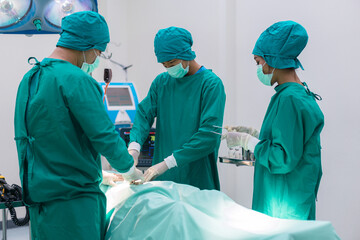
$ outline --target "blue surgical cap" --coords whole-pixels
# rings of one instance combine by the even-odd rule
[[[196,55],[194,51],[190,50],[193,43],[192,37],[190,32],[185,29],[176,27],[170,27],[168,28],[159,30],[155,37],[154,44],[154,48],[158,63],[162,63],[174,59],[180,59],[188,61],[195,59]]]
[[[81,51],[85,51],[91,49],[97,49],[101,51],[105,51],[106,47],[110,40],[109,31],[107,24],[103,16],[95,12],[91,11],[84,11],[80,12],[77,12],[63,18],[61,25],[62,30],[60,38],[56,46],[59,46],[67,48]]]
[[[307,43],[308,39],[308,35],[304,27],[297,23],[293,21],[282,21],[274,24],[268,28],[261,34],[256,43],[254,49],[252,53],[259,56],[263,57],[266,63],[270,66],[278,69],[295,68],[295,69],[299,67],[303,68],[300,62],[297,57],[302,51],[305,47]]]

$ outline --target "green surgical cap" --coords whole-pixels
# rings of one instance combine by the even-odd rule
[[[297,58],[298,56],[306,46],[308,40],[308,36],[306,31],[304,27],[297,23],[293,21],[282,21],[274,24],[267,29],[261,34],[256,43],[254,49],[252,53],[259,56],[263,57],[266,63],[270,66],[278,69],[295,68],[295,69],[299,67],[303,68],[300,62]]]
[[[190,50],[193,43],[192,37],[190,32],[185,29],[176,27],[170,27],[168,28],[159,30],[155,37],[154,44],[155,54],[159,63],[162,63],[174,59],[180,59],[188,61],[195,59],[196,55],[194,51]]]
[[[80,12],[77,12],[63,18],[61,25],[62,30],[60,38],[56,46],[59,46],[67,48],[81,51],[85,51],[91,49],[97,49],[101,51],[105,51],[107,44],[110,40],[109,31],[107,24],[103,16],[95,12],[91,11],[84,11]]]

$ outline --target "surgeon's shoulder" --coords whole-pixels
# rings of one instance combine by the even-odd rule
[[[210,69],[206,69],[206,70],[199,74],[203,74],[203,82],[204,86],[212,88],[219,88],[223,89],[224,88],[222,80]]]
[[[285,105],[300,107],[304,105],[303,99],[304,97],[304,93],[298,88],[293,88],[289,87],[285,89],[284,89],[279,96],[279,100],[280,104]]]
[[[61,71],[64,76],[64,77],[68,76],[72,78],[76,78],[81,79],[92,77],[91,76],[87,74],[78,67],[68,62],[61,62],[58,67]]]
[[[59,74],[59,78],[58,80],[62,83],[60,83],[63,87],[68,88],[75,89],[79,87],[82,88],[96,88],[100,91],[101,88],[99,84],[93,77],[86,73],[78,67],[70,63],[69,63],[64,62],[60,63],[58,67],[61,71]]]
[[[310,115],[319,116],[320,119],[323,114],[319,106],[313,96],[305,91],[305,89],[301,87],[299,88],[300,87],[296,88],[295,88],[291,91],[284,91],[280,98],[280,104],[284,106],[286,106],[293,109],[297,109],[298,112],[306,115]]]
[[[25,73],[22,79],[22,82],[27,79],[32,75],[34,74],[34,70],[35,72],[37,67],[35,66],[33,67],[29,70],[29,71]]]
[[[163,73],[158,74],[153,81],[151,85],[152,88],[156,88],[161,86],[162,85],[166,85],[167,83],[171,78],[167,72],[163,72]]]
[[[78,67],[72,64],[67,62],[64,62],[60,64],[59,68],[61,71],[61,76],[68,80],[72,81],[73,84],[80,84],[85,82],[96,83],[96,81],[93,77],[86,73]]]
[[[31,69],[26,73],[25,74],[22,79],[18,87],[18,91],[20,92],[24,87],[25,89],[28,83],[27,81],[31,76],[31,75],[35,74],[32,72],[35,70],[32,70],[36,67],[34,67]]]

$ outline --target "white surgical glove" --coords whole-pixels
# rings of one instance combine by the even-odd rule
[[[134,165],[137,166],[138,162],[138,157],[139,159],[140,152],[134,149],[130,149],[129,151],[128,149],[129,154],[133,157],[134,161]]]
[[[223,138],[226,138],[227,143],[227,147],[230,148],[237,146],[239,146],[245,149],[245,150],[249,150],[252,152],[254,152],[255,147],[259,141],[258,139],[254,137],[247,133],[241,132],[229,132],[225,134],[224,134]]]
[[[238,132],[242,132],[247,133],[251,135],[256,138],[259,138],[259,131],[256,129],[252,127],[240,126],[238,126],[232,127],[227,126],[224,128],[230,132],[234,132],[232,131]]]
[[[165,161],[163,161],[153,166],[146,170],[144,175],[145,179],[145,183],[146,182],[150,181],[154,179],[158,176],[162,174],[168,170],[169,169]]]
[[[128,151],[131,156],[133,157],[134,161],[135,164],[133,165],[137,166],[138,162],[138,158],[140,154],[140,151],[141,147],[139,143],[135,142],[131,142],[128,147]]]
[[[259,131],[256,129],[252,127],[251,127],[240,126],[236,127],[237,132],[242,132],[247,133],[256,138],[259,138]]]
[[[144,181],[144,176],[142,172],[133,165],[128,172],[124,173],[122,173],[124,180],[130,182],[138,180]]]
[[[124,180],[122,176],[123,175],[113,173],[105,172],[107,171],[102,171],[103,181],[102,179],[102,184],[106,185],[115,186],[116,186],[116,183],[114,183],[118,181],[122,181]]]

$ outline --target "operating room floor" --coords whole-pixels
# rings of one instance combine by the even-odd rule
[[[23,226],[25,227],[21,227],[11,228],[7,229],[7,240],[28,240],[29,238],[29,226]],[[0,230],[0,239],[2,239],[2,230]]]

